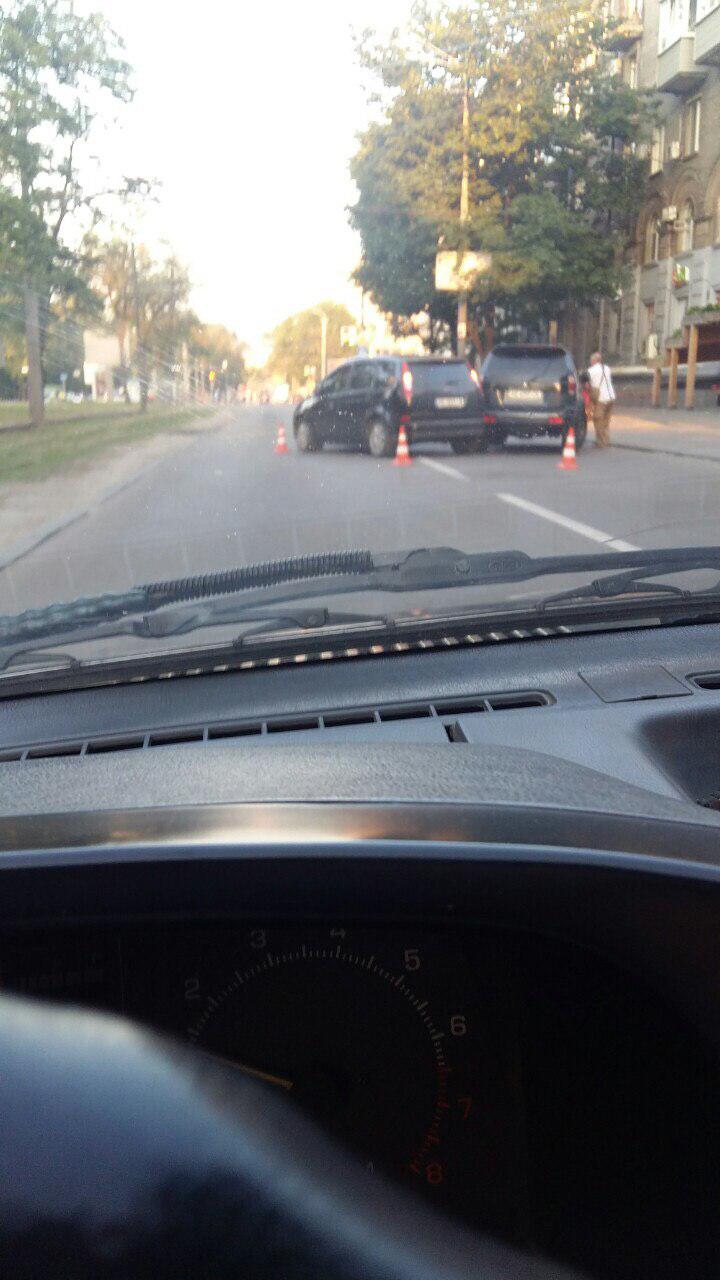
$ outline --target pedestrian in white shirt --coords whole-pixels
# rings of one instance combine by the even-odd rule
[[[610,366],[604,363],[600,352],[596,352],[591,355],[589,368],[590,392],[594,407],[593,417],[597,448],[607,448],[610,444],[609,430],[613,407],[616,398],[613,386]]]

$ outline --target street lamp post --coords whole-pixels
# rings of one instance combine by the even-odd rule
[[[465,227],[469,221],[470,126],[470,95],[469,78],[460,58],[449,54],[425,38],[422,42],[425,51],[438,65],[455,74],[461,74],[463,81],[462,112],[462,160],[460,202],[460,226]],[[465,359],[467,346],[468,308],[468,292],[461,289],[458,294],[456,345],[456,354]],[[461,251],[465,250],[466,246],[463,242]]]
[[[312,312],[321,320],[321,344],[320,367],[320,376],[322,381],[327,376],[327,351],[328,329],[328,318],[326,313],[320,309],[316,309]]]
[[[469,160],[470,138],[469,85],[465,75],[463,93],[462,138],[463,145],[460,208],[460,226],[465,226],[469,220]],[[458,310],[457,321],[456,352],[459,357],[465,358],[467,349],[468,294],[461,289],[458,296]]]

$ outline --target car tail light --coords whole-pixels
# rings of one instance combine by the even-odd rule
[[[402,370],[402,388],[405,399],[408,406],[412,405],[413,389],[413,375],[407,363],[403,363]]]
[[[576,380],[574,376],[570,375],[567,380],[567,385],[568,393],[575,396],[577,389],[577,384]]]
[[[492,414],[486,413],[483,420],[485,425],[494,425],[497,423],[497,419],[496,415]]]
[[[548,425],[563,425],[563,420],[562,416],[556,415],[550,415],[548,418]]]

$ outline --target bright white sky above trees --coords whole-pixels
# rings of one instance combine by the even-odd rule
[[[353,196],[347,166],[367,114],[362,74],[354,59],[352,31],[375,25],[384,31],[406,18],[410,0],[274,0],[172,0],[82,0],[82,9],[101,9],[126,42],[128,60],[135,66],[137,93],[134,105],[120,112],[120,127],[99,137],[99,149],[110,171],[157,176],[162,182],[160,204],[151,217],[150,238],[169,241],[188,265],[195,285],[193,303],[203,319],[228,325],[260,356],[263,336],[286,315],[325,298],[348,299],[347,278],[358,258],[358,245],[344,213]]]

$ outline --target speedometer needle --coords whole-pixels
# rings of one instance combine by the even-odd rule
[[[244,1063],[207,1051],[203,1051],[206,1057],[236,1069],[251,1077],[259,1079],[289,1091],[293,1089],[293,1080],[256,1068]]]

